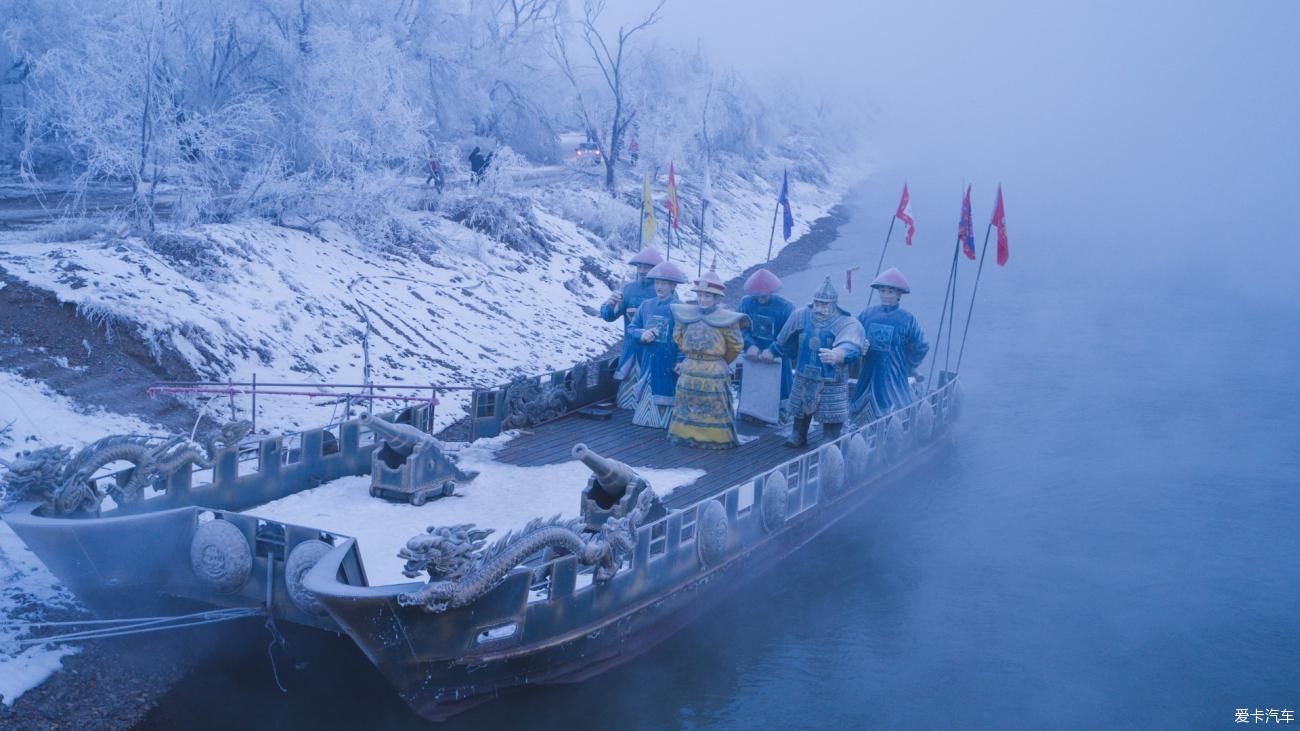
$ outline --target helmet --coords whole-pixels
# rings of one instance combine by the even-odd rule
[[[897,269],[892,267],[880,273],[870,285],[872,288],[888,287],[900,290],[903,293],[910,293],[910,288],[905,276]]]
[[[673,282],[678,284],[685,283],[689,280],[683,271],[676,265],[672,262],[664,261],[654,266],[646,275],[647,279],[655,279]]]
[[[725,295],[725,285],[715,270],[712,268],[702,276],[696,280],[692,289],[698,293],[708,293],[720,296]]]
[[[762,296],[773,294],[781,288],[781,280],[773,273],[765,268],[760,268],[749,277],[744,284],[744,290],[745,294]]]
[[[830,302],[835,303],[838,299],[838,293],[832,284],[829,276],[827,276],[824,281],[821,287],[814,293],[812,298],[814,302]]]
[[[627,262],[630,264],[644,264],[654,266],[663,262],[664,260],[660,253],[652,247],[644,247]]]

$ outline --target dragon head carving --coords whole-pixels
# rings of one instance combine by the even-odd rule
[[[421,572],[427,572],[431,581],[458,581],[476,564],[476,553],[483,548],[487,536],[493,533],[493,529],[476,529],[472,523],[452,526],[428,527],[425,534],[416,536],[408,540],[406,546],[399,551],[398,557],[406,561],[402,574],[410,578],[417,578]]]
[[[11,462],[3,462],[8,471],[0,485],[0,492],[6,502],[18,502],[30,500],[37,500],[49,505],[53,504],[55,494],[61,482],[61,474],[70,461],[71,449],[61,446],[55,446],[34,450],[21,451]]]

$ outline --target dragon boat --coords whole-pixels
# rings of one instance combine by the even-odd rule
[[[26,454],[6,464],[9,492],[24,498],[3,518],[55,575],[90,607],[120,615],[123,606],[140,615],[179,598],[208,606],[256,609],[280,620],[349,636],[417,713],[439,720],[521,685],[580,682],[644,652],[843,518],[878,490],[914,469],[948,441],[960,406],[957,374],[945,372],[903,409],[797,451],[784,445],[789,426],[738,422],[741,446],[721,452],[669,444],[661,432],[632,424],[631,412],[603,406],[616,400],[615,360],[595,360],[558,372],[473,391],[470,442],[455,445],[432,437],[432,402],[374,416],[364,414],[298,433],[250,438],[247,424],[231,424],[205,446],[183,438],[107,437],[74,456],[59,447]],[[334,516],[312,508],[330,495],[350,501]],[[489,543],[493,530],[509,531]]]

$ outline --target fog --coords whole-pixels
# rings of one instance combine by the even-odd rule
[[[695,36],[716,60],[737,65],[750,79],[815,86],[840,106],[868,111],[847,133],[867,137],[876,161],[891,179],[910,181],[921,245],[950,245],[963,180],[974,183],[977,229],[987,222],[996,183],[1004,183],[1016,265],[1037,260],[1151,272],[1226,270],[1235,286],[1257,289],[1280,286],[1300,268],[1289,220],[1300,195],[1300,146],[1293,135],[1300,115],[1300,49],[1293,37],[1300,24],[1300,4],[1293,2],[986,2],[753,2],[739,12],[733,3],[669,3],[657,32],[680,44]],[[1089,245],[1065,250],[1063,231]]]
[[[788,275],[784,294],[801,303],[824,276],[839,284],[849,266],[873,270],[903,182],[909,183],[918,234],[909,248],[896,228],[885,264],[905,270],[914,290],[902,304],[917,315],[941,359],[937,328],[964,184],[972,184],[977,249],[983,244],[997,186],[1003,186],[1010,240],[1009,264],[985,266],[960,379],[967,403],[950,443],[933,460],[641,659],[580,685],[535,688],[454,721],[450,727],[793,728],[949,727],[1199,727],[1231,723],[1237,707],[1296,708],[1300,537],[1300,378],[1300,246],[1295,231],[1300,198],[1300,2],[1293,0],[1019,2],[670,0],[648,33],[663,54],[699,43],[718,70],[733,65],[755,87],[789,89],[791,105],[824,98],[872,162],[872,175],[844,199],[851,218],[806,270]],[[257,683],[235,707],[199,713],[211,728],[246,723],[261,711],[325,725],[342,723],[320,695],[281,695],[241,657],[219,672],[194,674],[145,727],[164,728],[194,715],[195,703],[232,706],[213,684]],[[408,712],[362,658],[340,660],[336,696],[357,695],[352,711],[375,727],[409,728]],[[612,0],[602,24],[634,23],[653,2]],[[977,264],[960,259],[957,320],[963,324]],[[841,301],[856,314],[866,302],[861,286]],[[332,111],[321,117],[345,130],[355,123]],[[469,118],[447,122],[448,129],[473,128]]]

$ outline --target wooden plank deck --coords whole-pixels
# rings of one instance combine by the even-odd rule
[[[707,450],[675,445],[666,440],[666,431],[633,425],[631,410],[617,409],[611,419],[604,421],[586,418],[575,414],[523,431],[494,455],[498,461],[519,466],[538,466],[572,460],[571,448],[580,442],[603,457],[619,460],[632,466],[662,469],[689,468],[704,470],[706,474],[690,485],[677,490],[666,503],[670,508],[689,504],[709,494],[742,482],[799,455],[798,451],[785,446],[784,442],[789,433],[789,426],[767,426],[738,421],[738,431],[743,440],[755,438],[731,450]]]

